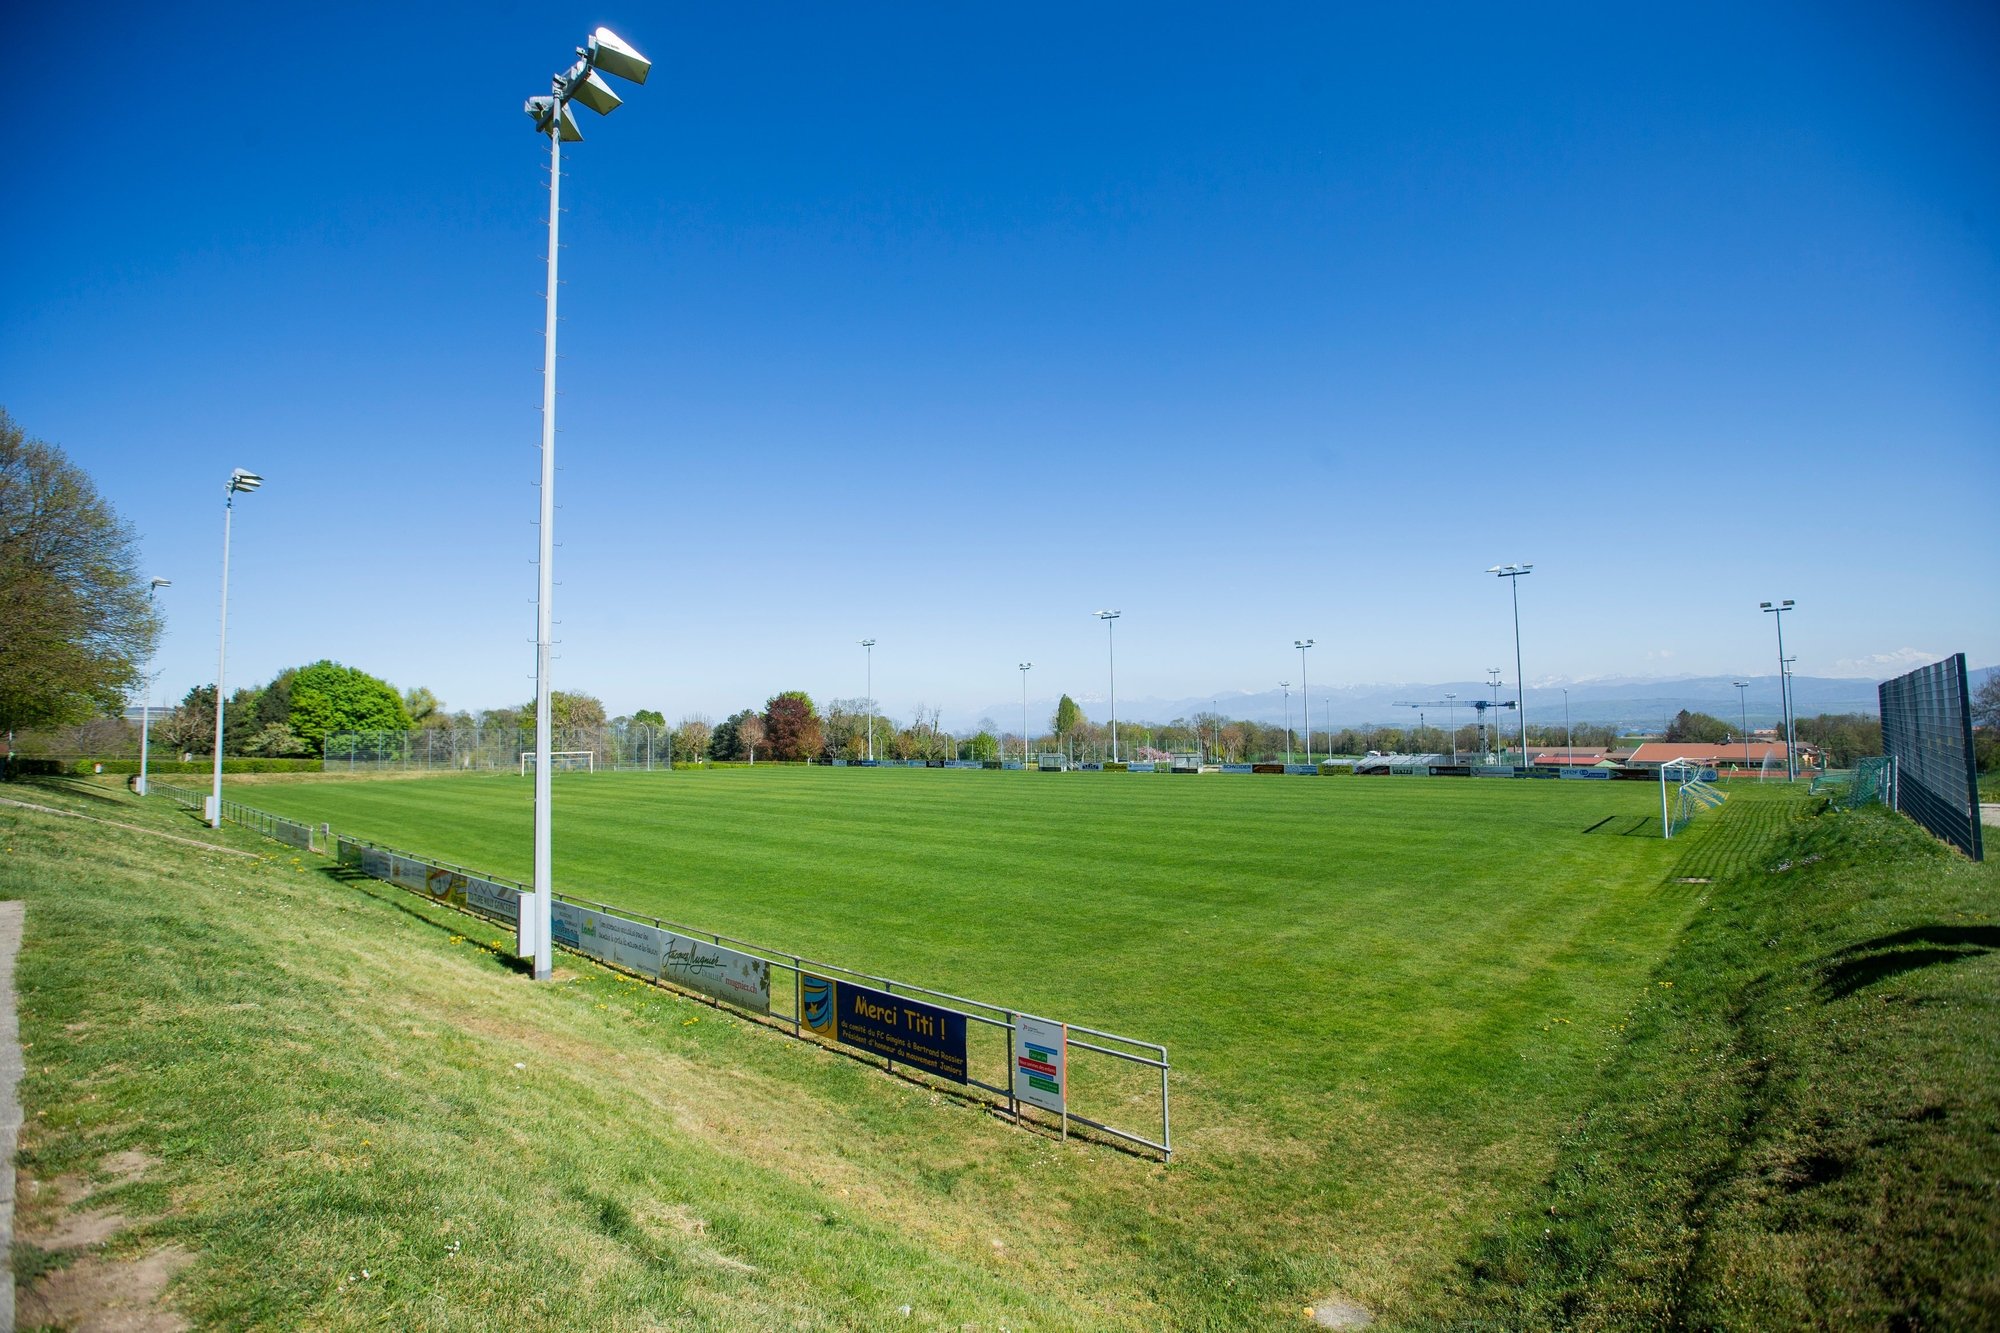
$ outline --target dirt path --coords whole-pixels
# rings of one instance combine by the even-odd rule
[[[111,820],[107,820],[60,809],[1,797],[0,804],[66,818],[78,819],[173,842],[220,854],[259,859],[257,853],[224,847],[194,839]]]

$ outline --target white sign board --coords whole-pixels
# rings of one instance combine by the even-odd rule
[[[649,976],[659,976],[664,950],[665,932],[654,927],[567,903],[557,902],[552,905],[554,941],[583,953]]]
[[[1066,1114],[1066,1025],[1019,1014],[1016,1018],[1013,1048],[1013,1092],[1018,1101],[1054,1112]]]
[[[757,1013],[769,1013],[770,1004],[769,962],[713,943],[668,934],[663,964],[659,974],[662,980]]]

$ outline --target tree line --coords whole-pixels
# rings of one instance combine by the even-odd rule
[[[55,446],[33,439],[0,407],[0,731],[53,730],[61,753],[89,753],[131,743],[118,714],[152,652],[161,626],[139,567],[136,534],[98,493],[91,478]],[[552,692],[552,719],[556,731],[582,735],[605,727],[642,726],[667,741],[677,762],[833,759],[983,759],[1053,749],[1081,759],[1131,756],[1144,747],[1226,761],[1260,761],[1304,756],[1300,731],[1204,711],[1164,723],[1094,724],[1065,693],[1040,732],[1020,737],[985,719],[970,737],[943,730],[938,708],[920,704],[906,720],[896,722],[865,699],[835,699],[821,710],[804,691],[789,689],[714,724],[697,714],[670,728],[657,709],[609,719],[601,701],[585,692]],[[328,738],[342,734],[466,728],[532,732],[534,705],[452,713],[425,687],[402,692],[362,670],[324,660],[285,670],[262,685],[238,688],[229,699],[221,748],[228,754],[271,757],[319,756]],[[1453,732],[1421,723],[1413,727],[1348,727],[1313,734],[1313,753],[1360,754],[1377,751],[1477,753],[1499,739],[1472,722]],[[1862,714],[1795,719],[1797,739],[1820,747],[1837,767],[1882,750],[1879,720]],[[189,754],[214,748],[214,686],[197,686],[160,718],[157,735],[163,748]],[[2000,767],[2000,675],[1985,680],[1972,701],[1981,769]],[[1611,747],[1620,737],[1610,726],[1530,726],[1529,747]],[[1730,723],[1685,709],[1666,726],[1666,739],[1724,743],[1736,738]]]

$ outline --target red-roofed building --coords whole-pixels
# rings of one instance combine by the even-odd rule
[[[1634,767],[1656,768],[1676,760],[1687,760],[1715,769],[1733,771],[1762,771],[1767,761],[1773,770],[1783,772],[1785,765],[1785,748],[1782,742],[1723,743],[1663,742],[1644,742],[1631,753],[1625,762]],[[1802,768],[1816,766],[1817,752],[1813,747],[1802,744],[1797,747]]]
[[[1532,762],[1535,767],[1556,768],[1593,768],[1603,766],[1608,763],[1605,751],[1593,749],[1559,750],[1537,752]]]

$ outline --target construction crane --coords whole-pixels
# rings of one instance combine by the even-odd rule
[[[1490,709],[1513,709],[1517,706],[1515,701],[1492,701],[1476,699],[1458,699],[1455,695],[1443,700],[1415,702],[1397,701],[1392,706],[1421,709],[1444,708],[1452,710],[1461,705],[1469,707],[1476,712],[1481,730],[1481,750],[1487,749],[1484,713]],[[1452,746],[1452,762],[1457,764],[1455,717],[1451,728]],[[1419,728],[1422,729],[1424,714],[1419,711]]]

